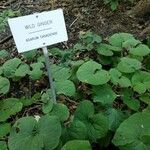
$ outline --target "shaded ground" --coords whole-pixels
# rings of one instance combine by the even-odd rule
[[[109,6],[104,5],[103,0],[75,0],[77,1],[69,0],[53,0],[56,2],[52,2],[51,0],[12,0],[5,1],[5,0],[0,2],[0,11],[11,8],[11,9],[15,10],[19,10],[20,9],[22,15],[29,14],[37,12],[45,11],[53,9],[62,8],[64,9],[65,18],[68,32],[69,36],[68,46],[72,45],[72,43],[78,39],[78,36],[79,32],[84,31],[90,30],[105,37],[112,34],[116,32],[128,32],[133,34],[141,40],[143,40],[148,37],[148,33],[142,34],[141,34],[143,30],[147,27],[149,23],[150,15],[148,15],[137,17],[133,17],[126,15],[127,10],[131,10],[134,5],[135,4],[128,3],[124,3],[120,4],[118,9],[114,12],[111,11]],[[0,47],[6,49],[11,47],[15,44],[12,44],[12,40],[8,40],[4,41],[5,38],[10,37],[11,33],[8,31],[4,32],[6,33],[1,33],[0,38]]]

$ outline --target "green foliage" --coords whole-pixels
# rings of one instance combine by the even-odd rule
[[[3,150],[7,150],[7,146],[6,142],[2,141],[0,141],[0,149]]]
[[[127,2],[125,1],[133,2],[135,0],[103,0],[105,4],[109,4],[111,8],[112,11],[115,11],[117,8],[120,2]]]
[[[141,62],[136,59],[124,57],[122,58],[121,59],[117,67],[118,69],[119,70],[124,73],[132,73],[140,69],[141,69],[142,65],[141,67]]]
[[[9,53],[5,50],[0,50],[0,58],[5,58],[9,57]]]
[[[150,114],[148,113],[144,113],[145,112],[141,113],[137,113],[133,115],[127,119],[123,122],[121,124],[117,130],[113,139],[113,143],[117,146],[122,150],[128,150],[126,149],[135,150],[149,150],[150,148],[150,127],[149,129],[150,123]]]
[[[22,110],[22,104],[23,103],[19,102],[19,99],[11,98],[7,98],[9,99],[1,100],[0,103],[0,115],[1,113],[0,118],[0,122],[6,121],[10,116],[14,115],[18,112]]]
[[[92,150],[91,147],[90,143],[88,142],[90,141],[76,140],[71,140],[73,141],[68,141],[62,148],[61,150],[80,150],[78,149],[85,150]]]
[[[10,85],[10,83],[8,79],[0,76],[0,94],[5,94],[9,91]]]
[[[55,83],[57,94],[63,94],[69,96],[74,96],[75,92],[75,86],[73,82],[69,80],[64,80],[66,81],[60,81]]]
[[[115,68],[111,68],[113,69],[110,69],[109,74],[110,72],[111,82],[115,85],[119,85],[121,87],[130,87],[131,86],[131,82],[130,79],[125,76],[123,76],[121,72]]]
[[[31,79],[33,80],[37,80],[41,78],[43,74],[42,68],[44,67],[44,64],[40,62],[36,62],[38,63],[34,63],[30,65],[32,69],[29,73]]]
[[[117,96],[110,86],[108,85],[105,85],[101,86],[97,86],[93,87],[93,93],[94,97],[93,98],[94,102],[99,102],[105,105],[106,104],[112,104],[114,100],[115,100]]]
[[[109,124],[108,119],[100,113],[95,114],[94,107],[94,106],[90,101],[84,100],[86,101],[82,101],[78,107],[75,113],[75,119],[82,121],[86,126],[87,130],[87,135],[90,140],[95,141],[98,139],[103,137],[106,136],[107,132],[108,132],[108,128]]]
[[[62,104],[55,104],[53,107],[52,111],[48,114],[56,116],[61,120],[59,121],[63,121],[62,122],[67,120],[69,117],[69,111],[66,105]]]
[[[113,138],[113,144],[122,150],[145,149],[149,150],[149,145],[150,141],[149,134],[150,92],[150,51],[149,47],[138,40],[132,35],[128,33],[116,33],[106,38],[104,42],[101,36],[88,31],[89,32],[81,32],[79,38],[81,39],[72,48],[68,49],[50,48],[49,55],[54,63],[50,63],[52,72],[57,101],[54,105],[51,90],[46,89],[49,87],[47,72],[44,64],[45,60],[39,51],[33,51],[19,55],[14,58],[5,50],[0,51],[1,62],[0,69],[0,149],[7,150],[7,146],[11,150],[26,150],[41,150],[80,149],[91,149],[91,145],[96,146],[100,149],[108,148],[112,144],[111,141]],[[31,117],[33,114],[35,118]]]
[[[5,31],[7,25],[7,21],[9,17],[19,16],[20,14],[20,12],[18,11],[14,11],[10,9],[6,10],[4,10],[4,11],[0,13],[0,32],[1,32]]]
[[[47,149],[47,150],[56,148],[57,144],[58,146],[60,136],[61,134],[61,127],[60,123],[56,117],[52,116],[44,116],[40,118],[38,122],[32,117],[27,117],[19,119],[14,125],[12,129],[12,131],[9,138],[8,145],[10,150],[20,150],[20,146],[22,150],[27,150],[25,149],[32,150],[38,150]]]
[[[103,70],[101,64],[98,63],[92,60],[91,60],[87,62],[86,62],[80,66],[77,72],[77,76],[80,81],[91,84],[92,85],[101,85],[107,83],[110,79],[109,73],[105,70]]]
[[[3,123],[1,124],[0,125],[0,139],[7,135],[8,134],[9,134],[11,127],[12,126],[8,123]]]

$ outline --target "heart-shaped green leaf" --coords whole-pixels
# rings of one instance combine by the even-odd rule
[[[149,54],[150,52],[150,50],[148,46],[143,44],[138,45],[137,47],[133,48],[130,49],[129,52],[134,55],[139,56],[145,56]]]
[[[122,57],[124,58],[121,58],[121,60],[118,65],[117,67],[119,71],[123,72],[124,73],[132,73],[136,71],[137,70],[141,69],[142,65],[141,62],[136,59],[126,57]]]
[[[117,130],[113,139],[113,143],[121,149],[124,150],[149,150],[150,148],[150,114],[148,113],[144,113],[145,112],[141,113],[137,113],[133,115],[127,119],[123,122],[121,124]]]
[[[39,121],[37,121],[32,117],[25,117],[18,120],[17,120],[12,129],[12,130],[11,134],[9,138],[8,145],[10,150],[20,150],[21,147],[21,150],[41,150],[45,149],[48,150],[56,148],[59,142],[59,139],[61,135],[61,126],[59,121],[56,117],[47,115],[40,118]]]
[[[102,71],[102,67],[100,63],[99,65],[97,62],[91,60],[87,62],[86,62],[80,66],[77,72],[77,77],[80,81],[94,85],[101,85],[107,83],[110,79],[109,73],[107,71],[103,70]]]

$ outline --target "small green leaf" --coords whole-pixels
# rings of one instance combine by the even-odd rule
[[[47,114],[52,110],[53,106],[53,102],[51,100],[50,102],[44,103],[42,106],[42,110],[44,114]]]
[[[37,53],[37,51],[35,50],[31,50],[31,51],[23,53],[23,55],[27,60],[32,61],[35,57]]]
[[[73,49],[76,51],[82,51],[86,50],[86,46],[82,45],[84,44],[78,43],[74,45]]]
[[[113,52],[108,48],[106,44],[99,44],[101,45],[97,46],[96,51],[101,55],[108,56],[112,56],[113,54]]]
[[[43,71],[41,70],[44,66],[44,64],[40,62],[36,63],[31,64],[32,69],[33,70],[29,72],[30,77],[32,80],[36,80],[40,79],[43,74]]]
[[[29,73],[30,69],[28,65],[26,64],[21,64],[15,72],[15,76],[18,77],[23,77],[27,74]]]
[[[115,100],[117,96],[110,86],[108,85],[104,85],[102,86],[94,86],[93,89],[94,98],[94,102],[99,102],[103,104],[103,105],[108,104],[112,104],[114,100]]]
[[[78,120],[74,119],[72,123],[71,123],[69,127],[67,127],[65,131],[65,135],[62,136],[66,139],[63,140],[67,140],[65,141],[76,139],[81,140],[85,140],[87,137],[87,130],[86,125],[82,122]]]
[[[70,68],[62,67],[54,65],[52,65],[52,73],[55,80],[56,81],[63,81],[69,79],[69,78],[71,75],[71,73]]]
[[[117,33],[113,35],[109,38],[109,43],[114,46],[119,47],[123,48],[122,47],[123,42],[124,42],[130,39],[134,39],[133,35],[126,33]]]
[[[133,48],[130,49],[129,52],[134,55],[139,56],[145,56],[149,54],[150,52],[150,50],[148,46],[143,44],[138,45],[137,47]]]
[[[140,65],[142,65],[141,62],[136,59],[126,57],[122,57],[124,58],[121,58],[121,60],[118,65],[117,67],[119,71],[123,72],[124,73],[132,73],[136,71],[137,70],[141,69],[142,66]]]
[[[60,120],[61,121],[63,122],[64,121],[68,119],[69,117],[69,110],[66,105],[62,104],[54,104],[53,108],[51,112],[49,114],[53,116],[53,115],[58,117]]]
[[[10,98],[2,100],[0,102],[0,115],[1,113],[0,118],[0,122],[5,121],[11,116],[16,114],[18,112],[22,110],[22,108],[23,104],[17,99],[13,98]]]
[[[134,91],[138,92],[140,94],[145,93],[147,89],[150,89],[150,73],[149,72],[141,71],[136,73],[135,73],[132,78],[132,83]]]
[[[114,68],[112,68],[112,70],[111,68],[109,72],[110,74],[111,80],[114,85],[118,85],[119,83],[119,86],[123,87],[127,87],[131,86],[131,82],[127,77],[123,76],[121,72]]]
[[[101,85],[107,83],[110,79],[109,73],[107,71],[103,70],[102,71],[102,67],[100,63],[99,65],[97,62],[91,60],[87,62],[86,62],[80,66],[77,72],[77,77],[80,81],[94,85]]]
[[[149,105],[150,107],[150,93],[146,93],[142,95],[138,98],[141,100],[141,101]]]
[[[14,77],[15,72],[20,64],[21,64],[21,60],[17,58],[13,58],[15,59],[11,59],[7,61],[3,64],[3,70],[4,76],[9,78]]]
[[[75,92],[76,91],[75,86],[73,82],[69,80],[67,80],[63,81],[55,82],[55,83],[57,94],[63,94],[69,96],[74,96]]]
[[[7,135],[10,131],[11,127],[11,124],[7,123],[3,123],[1,124],[0,125],[0,138],[2,138]]]
[[[132,40],[132,38],[128,40],[123,43],[122,46],[124,48],[129,49],[134,47],[141,43],[140,41],[133,38]]]
[[[5,58],[9,57],[9,53],[5,50],[0,50],[0,58]]]
[[[90,141],[78,140],[71,140],[73,141],[69,141],[60,149],[63,150],[92,150],[91,146],[89,142]]]
[[[0,94],[5,94],[9,92],[10,87],[10,83],[8,79],[0,76]]]
[[[87,100],[85,100],[81,102],[80,103],[77,108],[75,112],[75,118],[77,118],[82,121],[84,122],[87,121],[88,117],[93,115],[94,113],[94,107],[93,103]]]

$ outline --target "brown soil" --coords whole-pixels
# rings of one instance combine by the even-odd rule
[[[149,23],[150,16],[149,14],[145,14],[139,17],[133,17],[129,16],[126,12],[132,9],[134,5],[135,4],[127,3],[121,3],[116,11],[111,11],[110,7],[105,5],[104,6],[103,0],[75,0],[77,1],[69,0],[25,0],[27,1],[21,0],[9,0],[5,1],[5,0],[0,2],[0,11],[11,8],[11,9],[16,10],[20,9],[22,14],[23,15],[50,10],[59,8],[63,8],[66,22],[66,24],[69,36],[68,46],[72,45],[78,38],[79,32],[84,31],[90,30],[96,33],[101,35],[105,38],[114,33],[119,32],[126,32],[134,34],[135,36],[141,40],[143,40],[149,36],[149,33],[145,32],[144,28],[148,27]],[[9,38],[5,41],[1,43],[5,38],[10,36],[11,34],[7,29],[7,32],[3,33],[1,33],[0,38],[0,47],[6,49],[14,46],[14,44],[12,44],[12,40],[9,40]]]

